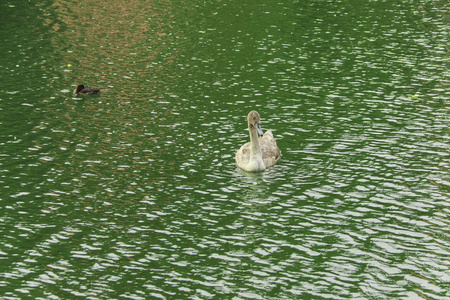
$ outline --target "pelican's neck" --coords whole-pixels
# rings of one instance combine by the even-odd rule
[[[258,136],[257,129],[253,126],[250,123],[249,126],[250,144],[251,148],[250,155],[250,160],[252,160],[254,158],[262,157],[262,154]]]

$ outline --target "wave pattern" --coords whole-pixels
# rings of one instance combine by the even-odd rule
[[[448,299],[449,270],[448,97],[448,72],[442,64],[449,59],[444,45],[448,27],[448,6],[423,2],[418,6],[373,1],[358,8],[349,3],[314,1],[275,6],[269,0],[252,4],[229,1],[213,3],[152,3],[148,8],[139,1],[126,6],[67,1],[51,7],[34,6],[38,30],[47,33],[25,42],[37,44],[13,53],[11,42],[2,45],[21,68],[2,60],[2,79],[13,78],[1,88],[0,111],[5,129],[1,134],[0,177],[0,290],[4,299],[32,298],[59,299],[75,298],[188,299],[232,298],[241,299]],[[283,154],[281,163],[261,174],[249,174],[239,170],[234,163],[234,153],[247,139],[245,116],[253,108],[261,113],[263,129],[272,129]],[[82,98],[72,97],[64,87],[58,95],[49,89],[61,81],[68,86],[82,79],[106,85],[99,96]],[[21,7],[3,4],[3,8],[19,19]],[[31,33],[12,32],[7,41],[21,44],[20,37]],[[32,66],[33,55],[47,58]],[[98,33],[103,42],[85,38]],[[56,50],[48,57],[48,46]],[[80,52],[82,64],[76,65]]]

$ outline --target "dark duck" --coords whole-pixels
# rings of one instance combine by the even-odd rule
[[[78,85],[75,91],[73,92],[76,94],[85,94],[85,95],[89,94],[89,95],[98,93],[99,91],[100,93],[100,89],[96,88],[88,87],[83,86],[85,85]]]

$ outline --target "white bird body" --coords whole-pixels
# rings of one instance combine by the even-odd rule
[[[260,124],[260,115],[255,111],[251,111],[247,116],[250,140],[251,141],[243,145],[237,152],[235,158],[237,165],[244,170],[248,172],[258,172],[262,171],[278,162],[281,156],[281,152],[277,145],[272,133],[269,129],[263,136]],[[259,134],[262,137],[258,137]]]

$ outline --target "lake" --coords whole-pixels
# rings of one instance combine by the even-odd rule
[[[450,7],[447,1],[271,1],[199,0],[160,1],[3,1],[0,6],[0,208],[0,299],[446,299],[450,298],[449,241],[450,222],[449,145],[449,57]],[[236,166],[234,154],[249,139],[246,116],[251,109],[259,111],[263,131],[271,129],[282,153],[281,162],[261,173],[246,173]],[[72,94],[78,83],[102,89],[98,95]]]

